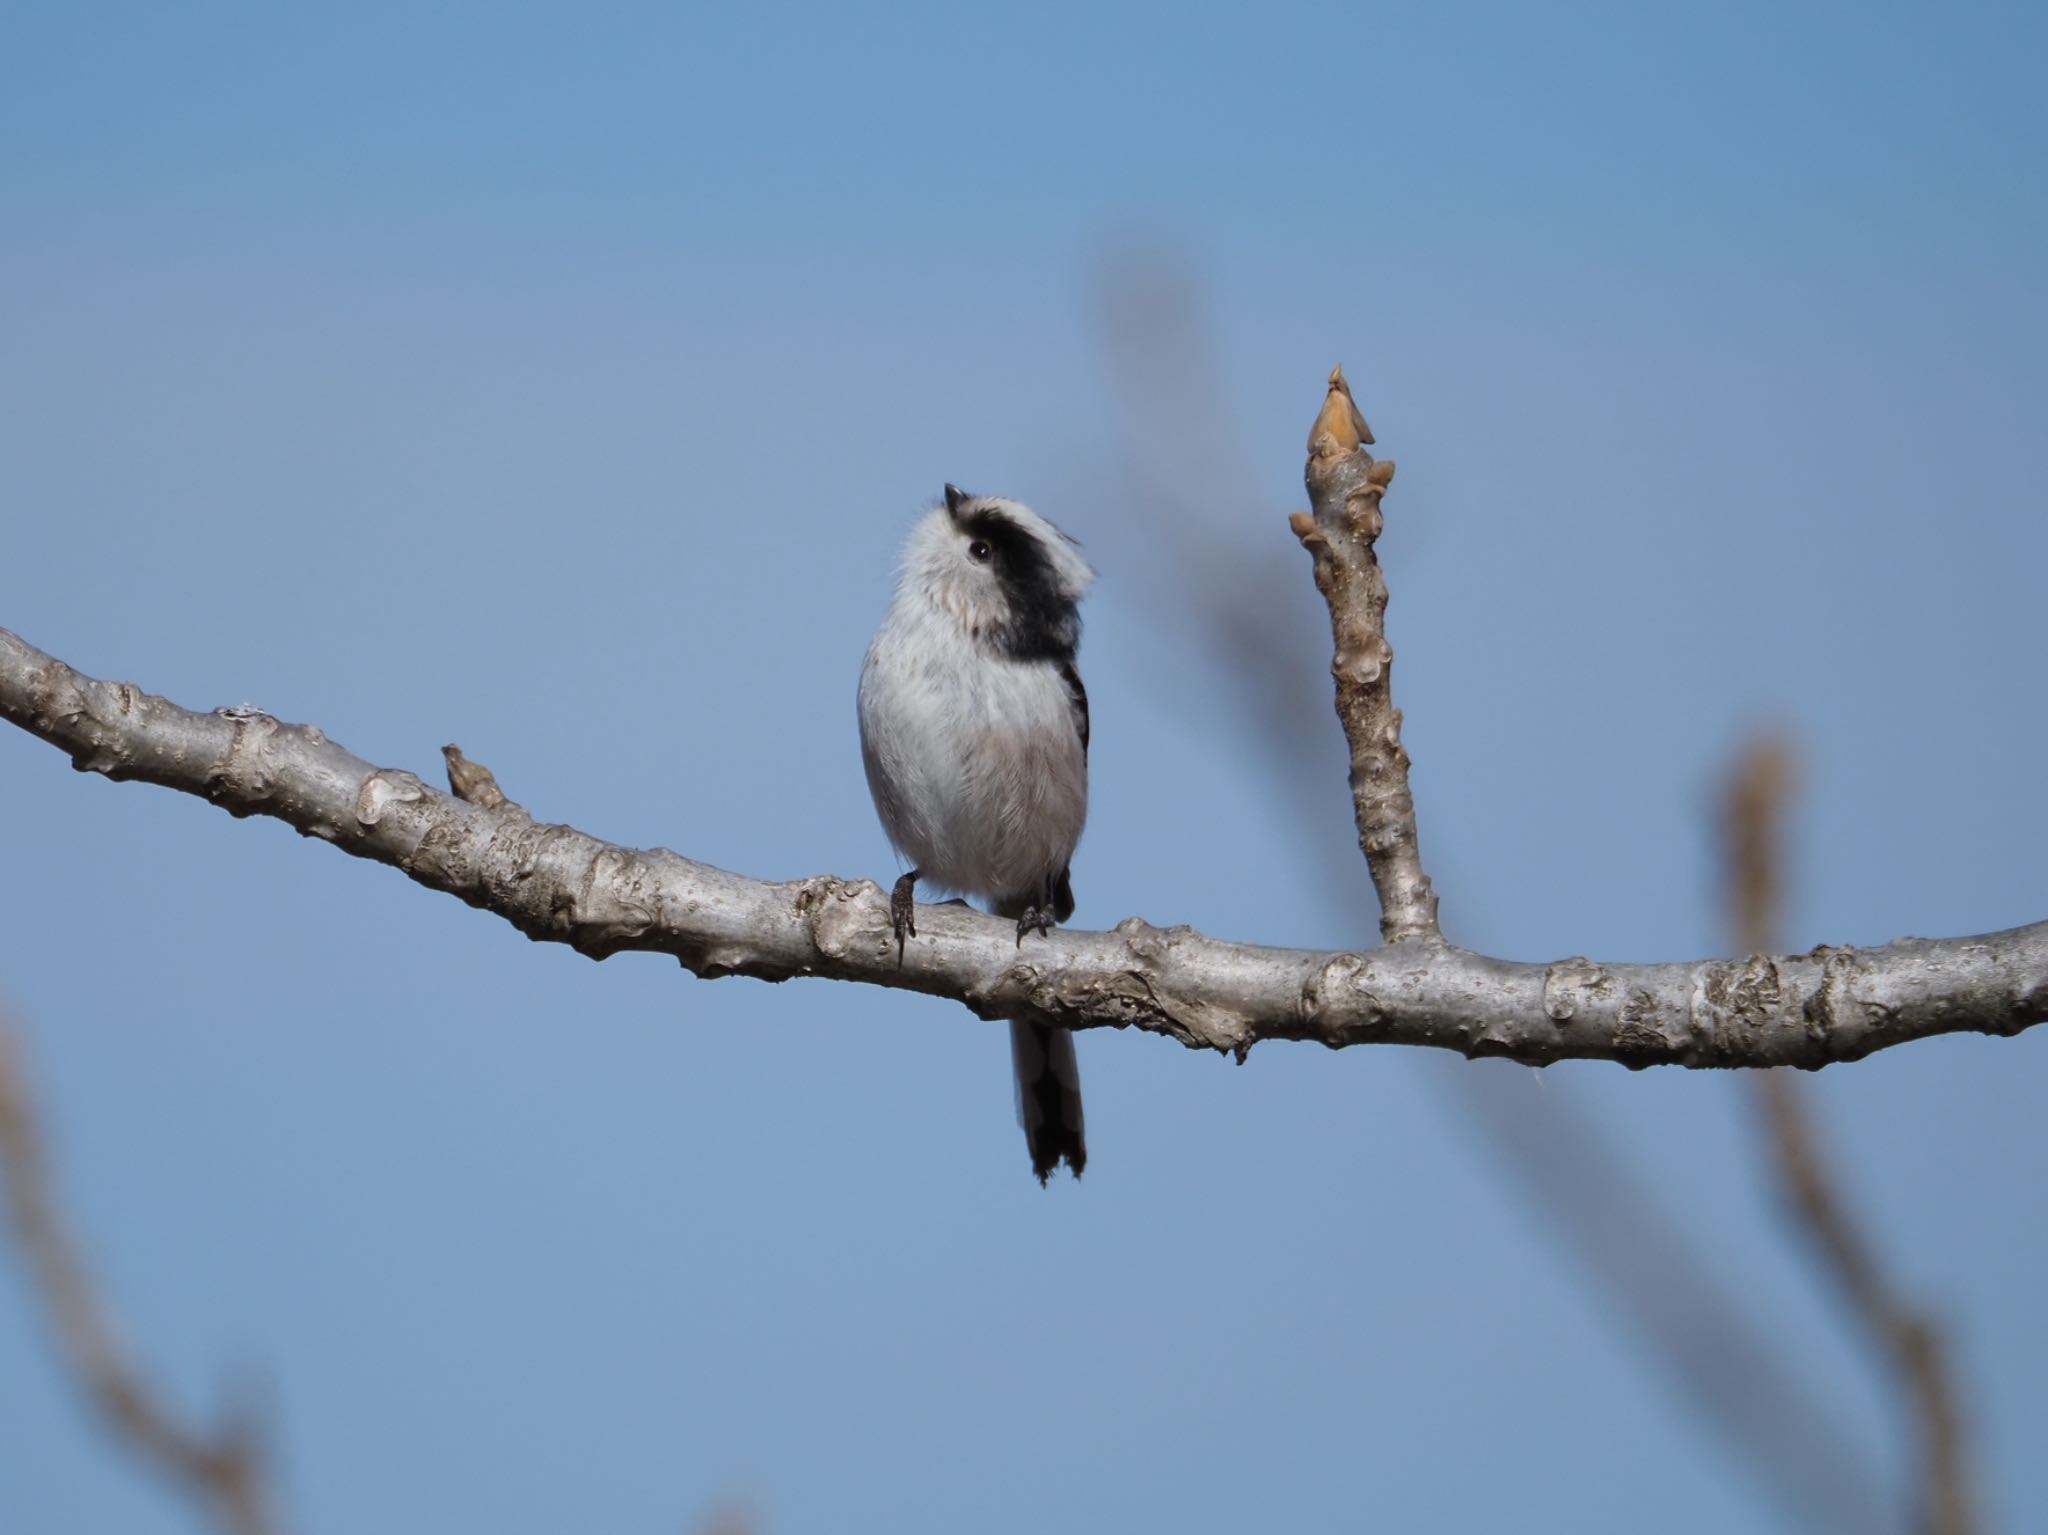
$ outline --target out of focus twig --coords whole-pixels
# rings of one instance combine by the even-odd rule
[[[271,1514],[254,1446],[246,1434],[231,1431],[206,1434],[185,1425],[154,1395],[124,1354],[56,1206],[15,1038],[0,1026],[0,1178],[4,1178],[8,1216],[28,1277],[49,1311],[58,1354],[111,1437],[127,1451],[159,1471],[206,1509],[219,1528],[231,1535],[272,1535],[279,1528]]]
[[[1332,910],[1357,910],[1359,860],[1349,855],[1324,798],[1306,790],[1326,771],[1328,692],[1316,676],[1324,643],[1312,608],[1294,600],[1298,573],[1283,544],[1261,532],[1259,478],[1249,471],[1197,280],[1169,249],[1142,248],[1102,269],[1097,315],[1113,389],[1128,420],[1118,435],[1132,547],[1125,551],[1132,582],[1149,603],[1162,654],[1204,653],[1203,689],[1185,700],[1190,714],[1256,748],[1300,834],[1298,862],[1329,891]],[[1738,1290],[1719,1280],[1712,1254],[1684,1228],[1663,1191],[1634,1172],[1634,1161],[1566,1078],[1535,1092],[1525,1072],[1423,1059],[1415,1065],[1449,1100],[1626,1325],[1664,1378],[1803,1527],[1868,1530],[1879,1527],[1883,1515],[1866,1458],[1836,1428]]]
[[[1975,1530],[1966,1447],[1944,1340],[1931,1321],[1896,1291],[1871,1242],[1848,1208],[1818,1142],[1807,1092],[1786,1070],[1770,1068],[1751,1077],[1785,1199],[1857,1325],[1896,1375],[1911,1418],[1920,1465],[1915,1527],[1927,1535],[1969,1535]],[[1784,816],[1796,779],[1790,748],[1781,737],[1763,736],[1744,749],[1730,772],[1723,809],[1731,926],[1738,951],[1761,955],[1774,951],[1782,933]]]

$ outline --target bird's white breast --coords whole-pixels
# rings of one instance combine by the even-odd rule
[[[1067,867],[1086,819],[1086,757],[1076,725],[1073,699],[1055,664],[1011,660],[964,641],[945,613],[897,607],[877,634],[865,661],[859,697],[863,753],[872,792],[891,841],[932,883],[992,901],[1034,897],[1040,885]]]

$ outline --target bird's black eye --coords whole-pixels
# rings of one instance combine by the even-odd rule
[[[968,551],[971,558],[978,562],[986,562],[991,554],[991,545],[985,540],[977,539],[970,544]]]

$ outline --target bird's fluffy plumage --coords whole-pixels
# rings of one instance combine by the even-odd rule
[[[923,879],[983,901],[1000,916],[1064,921],[1073,908],[1068,867],[1086,821],[1089,715],[1076,663],[1080,632],[1078,604],[1094,577],[1078,549],[1055,525],[1014,500],[966,495],[948,485],[944,503],[919,520],[906,545],[894,600],[865,657],[859,694],[861,739],[868,782],[886,833]],[[1021,1021],[1012,1025],[1020,1107],[1035,1170],[1043,1181],[1063,1158],[1078,1176],[1085,1161],[1077,1066],[1070,1032]]]
[[[1087,712],[1074,661],[1081,632],[1077,604],[1094,577],[1078,550],[1054,525],[1018,502],[962,495],[921,518],[907,542],[895,599],[866,656],[859,701],[863,752],[871,792],[889,838],[926,880],[996,907],[1044,904],[1047,887],[1062,880],[1085,823]]]

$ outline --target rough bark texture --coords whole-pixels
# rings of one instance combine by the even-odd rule
[[[0,716],[66,752],[79,770],[155,783],[207,799],[237,816],[264,815],[501,916],[533,939],[566,943],[596,959],[627,949],[670,954],[699,976],[828,977],[951,997],[988,1020],[1031,1014],[1070,1028],[1139,1026],[1196,1047],[1240,1053],[1263,1039],[1422,1045],[1539,1065],[1581,1057],[1631,1065],[1818,1067],[1950,1031],[2013,1035],[2048,1017],[2048,922],[1969,939],[1901,940],[1878,949],[1819,948],[1808,954],[1646,965],[1507,963],[1425,938],[1367,953],[1290,950],[1231,943],[1130,918],[1110,932],[1058,931],[1018,947],[1013,926],[957,906],[920,907],[917,940],[899,962],[886,893],[871,882],[820,876],[782,884],[756,881],[660,849],[638,850],[436,790],[408,771],[372,766],[308,725],[288,724],[253,709],[195,714],[131,684],[93,680],[0,629]],[[11,782],[13,813],[27,815],[32,786]]]
[[[1313,558],[1315,581],[1329,608],[1333,630],[1336,709],[1351,751],[1350,778],[1358,836],[1380,901],[1382,937],[1390,944],[1438,936],[1437,899],[1421,863],[1414,805],[1409,786],[1410,759],[1400,739],[1401,716],[1391,698],[1392,650],[1383,631],[1388,589],[1376,557],[1375,543],[1383,528],[1382,499],[1396,468],[1391,460],[1375,461],[1363,446],[1374,441],[1339,368],[1331,373],[1325,405],[1311,430],[1305,478],[1313,511],[1292,518],[1292,528]]]

